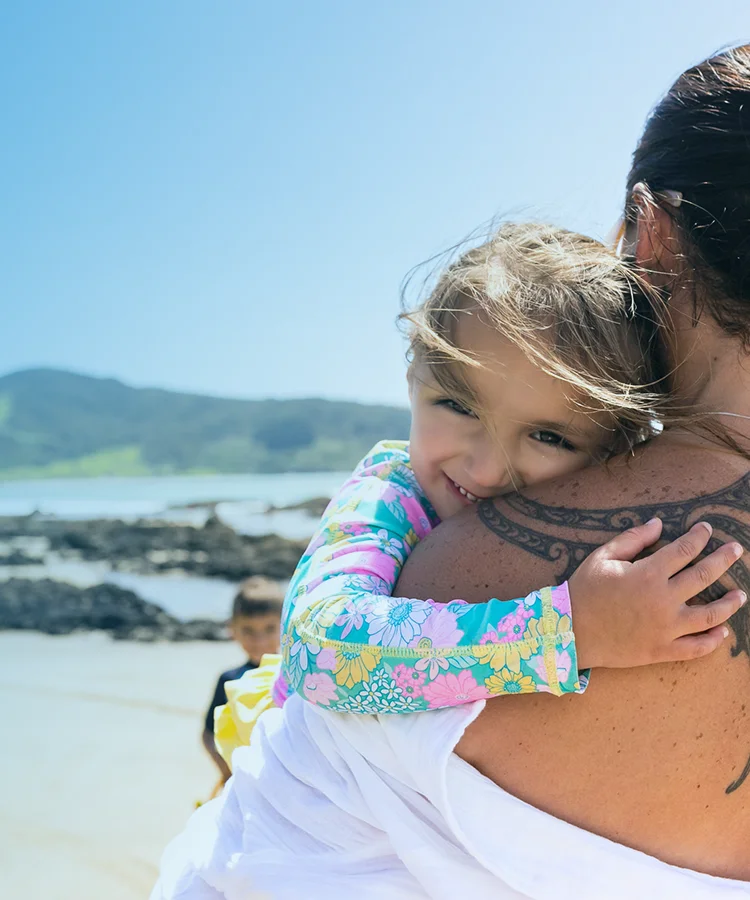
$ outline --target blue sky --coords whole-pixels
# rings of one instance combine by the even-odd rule
[[[0,209],[0,250],[4,315],[0,335],[0,373],[42,364],[120,378],[130,383],[245,397],[319,396],[404,403],[403,344],[394,324],[400,282],[410,267],[452,244],[496,213],[547,219],[603,237],[618,214],[629,157],[650,107],[681,70],[719,47],[750,38],[747,0],[539,2],[277,2],[129,0],[125,3],[26,0],[4,7],[0,32],[0,82],[3,86]]]

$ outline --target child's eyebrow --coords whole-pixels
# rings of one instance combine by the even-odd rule
[[[591,419],[591,428],[581,425],[576,425],[569,423],[565,423],[558,421],[544,420],[526,423],[530,427],[542,430],[556,431],[564,435],[573,435],[587,438],[591,436],[595,428],[600,427]]]

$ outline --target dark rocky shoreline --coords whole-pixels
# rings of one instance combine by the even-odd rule
[[[115,570],[152,574],[179,571],[195,575],[238,581],[255,574],[283,580],[290,577],[306,545],[306,541],[293,541],[274,534],[257,536],[241,535],[212,515],[202,527],[166,523],[162,521],[142,519],[132,523],[108,519],[77,521],[47,518],[33,515],[21,517],[0,517],[0,542],[21,538],[44,538],[49,550],[63,557],[88,561],[106,560]],[[6,565],[40,564],[41,560],[14,549],[2,562]]]
[[[47,579],[35,580],[14,578],[0,584],[0,630],[33,630],[52,635],[62,635],[80,631],[105,631],[116,639],[147,641],[223,640],[227,638],[226,629],[223,623],[200,619],[182,623],[157,606],[138,597],[134,592],[106,583],[83,589],[63,582]]]
[[[33,555],[14,545],[20,539],[42,539],[47,551],[67,560],[105,561],[115,570],[146,574],[179,573],[238,582],[255,574],[279,580],[290,578],[307,543],[272,535],[254,536],[241,535],[212,515],[202,528],[143,519],[132,523],[116,520],[73,521],[32,516],[0,518],[0,542],[10,547],[0,562],[4,566],[44,565],[44,556]],[[0,630],[35,630],[50,634],[64,634],[84,630],[103,630],[118,639],[150,641],[223,640],[226,636],[224,624],[204,619],[182,622],[131,591],[106,583],[84,588],[49,579],[12,578],[0,584]]]

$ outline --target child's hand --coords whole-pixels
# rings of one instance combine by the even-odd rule
[[[719,599],[704,605],[685,604],[716,581],[742,556],[743,548],[735,542],[725,544],[705,558],[690,566],[708,543],[713,529],[705,522],[697,523],[684,535],[647,557],[633,562],[640,553],[659,539],[663,525],[658,518],[619,535],[592,553],[579,567],[569,581],[578,656],[581,667],[631,667],[654,663],[699,658],[718,648],[730,632],[723,623],[740,608],[747,598],[743,591],[732,590]]]

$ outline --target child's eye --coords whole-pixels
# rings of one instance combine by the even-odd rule
[[[457,401],[450,398],[441,398],[435,401],[435,405],[444,408],[448,409],[459,415],[473,418],[477,418],[477,414]]]
[[[556,432],[548,430],[538,430],[531,433],[531,438],[544,444],[558,447],[569,452],[576,452],[577,448],[572,443]]]

